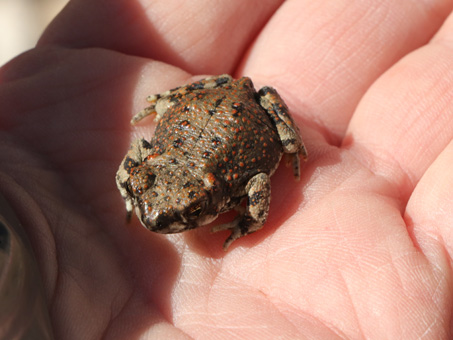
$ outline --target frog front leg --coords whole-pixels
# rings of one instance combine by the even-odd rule
[[[294,175],[296,179],[300,179],[300,164],[299,153],[305,161],[307,158],[307,152],[300,136],[299,129],[288,112],[288,108],[276,90],[270,87],[263,87],[258,93],[260,97],[260,105],[264,108],[275,125],[278,134],[282,144],[284,152],[287,156],[288,161],[292,166]]]
[[[132,118],[131,123],[133,125],[149,115],[156,114],[154,121],[158,122],[161,119],[169,107],[180,101],[185,94],[189,92],[193,92],[197,90],[217,88],[225,86],[231,83],[233,79],[230,75],[224,74],[217,76],[209,77],[193,83],[174,88],[163,93],[148,96],[146,100],[151,104],[143,110],[139,112]]]
[[[226,251],[232,242],[239,238],[254,232],[262,228],[267,219],[269,209],[271,189],[270,191],[270,180],[268,175],[264,173],[260,173],[251,178],[247,184],[246,189],[248,200],[246,210],[238,215],[232,222],[212,227],[212,232],[215,232],[223,230],[231,230],[231,233],[224,243],[223,248]]]
[[[116,184],[125,202],[127,214],[126,218],[128,222],[131,218],[132,213],[134,206],[134,198],[130,190],[131,186],[131,173],[153,152],[152,147],[149,142],[142,138],[143,139],[137,139],[133,141],[129,150],[121,163],[116,175]]]

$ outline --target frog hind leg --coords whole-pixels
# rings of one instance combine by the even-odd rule
[[[180,100],[186,93],[195,91],[197,90],[222,87],[229,85],[233,80],[232,76],[225,74],[217,76],[209,77],[190,84],[183,85],[169,90],[163,93],[148,96],[146,99],[150,105],[135,115],[131,120],[131,124],[134,125],[147,116],[155,114],[156,115],[154,120],[157,122],[160,120],[167,110],[170,107]]]
[[[301,138],[299,130],[289,113],[288,108],[276,90],[271,87],[263,87],[258,93],[260,100],[260,104],[267,112],[270,118],[273,122],[276,128],[281,141],[284,152],[287,156],[287,164],[292,165],[294,177],[298,180],[300,177],[300,154],[305,161],[307,158],[307,151]]]
[[[271,188],[270,190],[270,180],[268,175],[264,173],[259,173],[250,179],[246,186],[246,190],[248,199],[246,209],[239,214],[232,222],[212,227],[212,232],[215,232],[223,230],[231,230],[231,233],[224,243],[223,248],[226,251],[233,241],[237,240],[239,238],[252,233],[262,228],[267,219],[269,209]]]

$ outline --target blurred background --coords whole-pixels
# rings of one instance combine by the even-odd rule
[[[35,46],[38,39],[49,22],[53,19],[69,0],[0,0],[0,66],[4,64],[17,55]]]

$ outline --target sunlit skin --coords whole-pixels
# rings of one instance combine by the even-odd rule
[[[18,215],[36,254],[56,339],[267,339],[446,339],[451,338],[453,225],[453,63],[451,43],[453,35],[452,1],[432,0],[417,3],[405,1],[261,1],[259,6],[253,1],[112,1],[108,2],[73,0],[44,33],[36,48],[0,68],[0,189]],[[116,187],[114,176],[131,142],[138,137],[150,138],[155,125],[150,118],[131,128],[129,121],[144,105],[145,96],[220,73],[251,77],[257,89],[267,84],[277,89],[299,127],[310,156],[301,166],[301,180],[295,183],[291,169],[280,166],[272,178],[272,202],[265,228],[235,241],[225,253],[221,246],[229,231],[212,234],[209,226],[179,234],[161,235],[147,231],[135,216],[127,225],[123,200]],[[231,215],[218,223],[231,221]]]

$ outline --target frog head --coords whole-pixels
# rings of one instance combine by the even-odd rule
[[[188,171],[177,167],[157,166],[148,163],[144,163],[131,169],[128,182],[128,191],[134,205],[136,214],[147,229],[160,233],[176,233],[195,228],[208,223],[215,219],[218,214],[217,209],[213,209],[213,197],[211,187],[202,179],[197,179]]]

